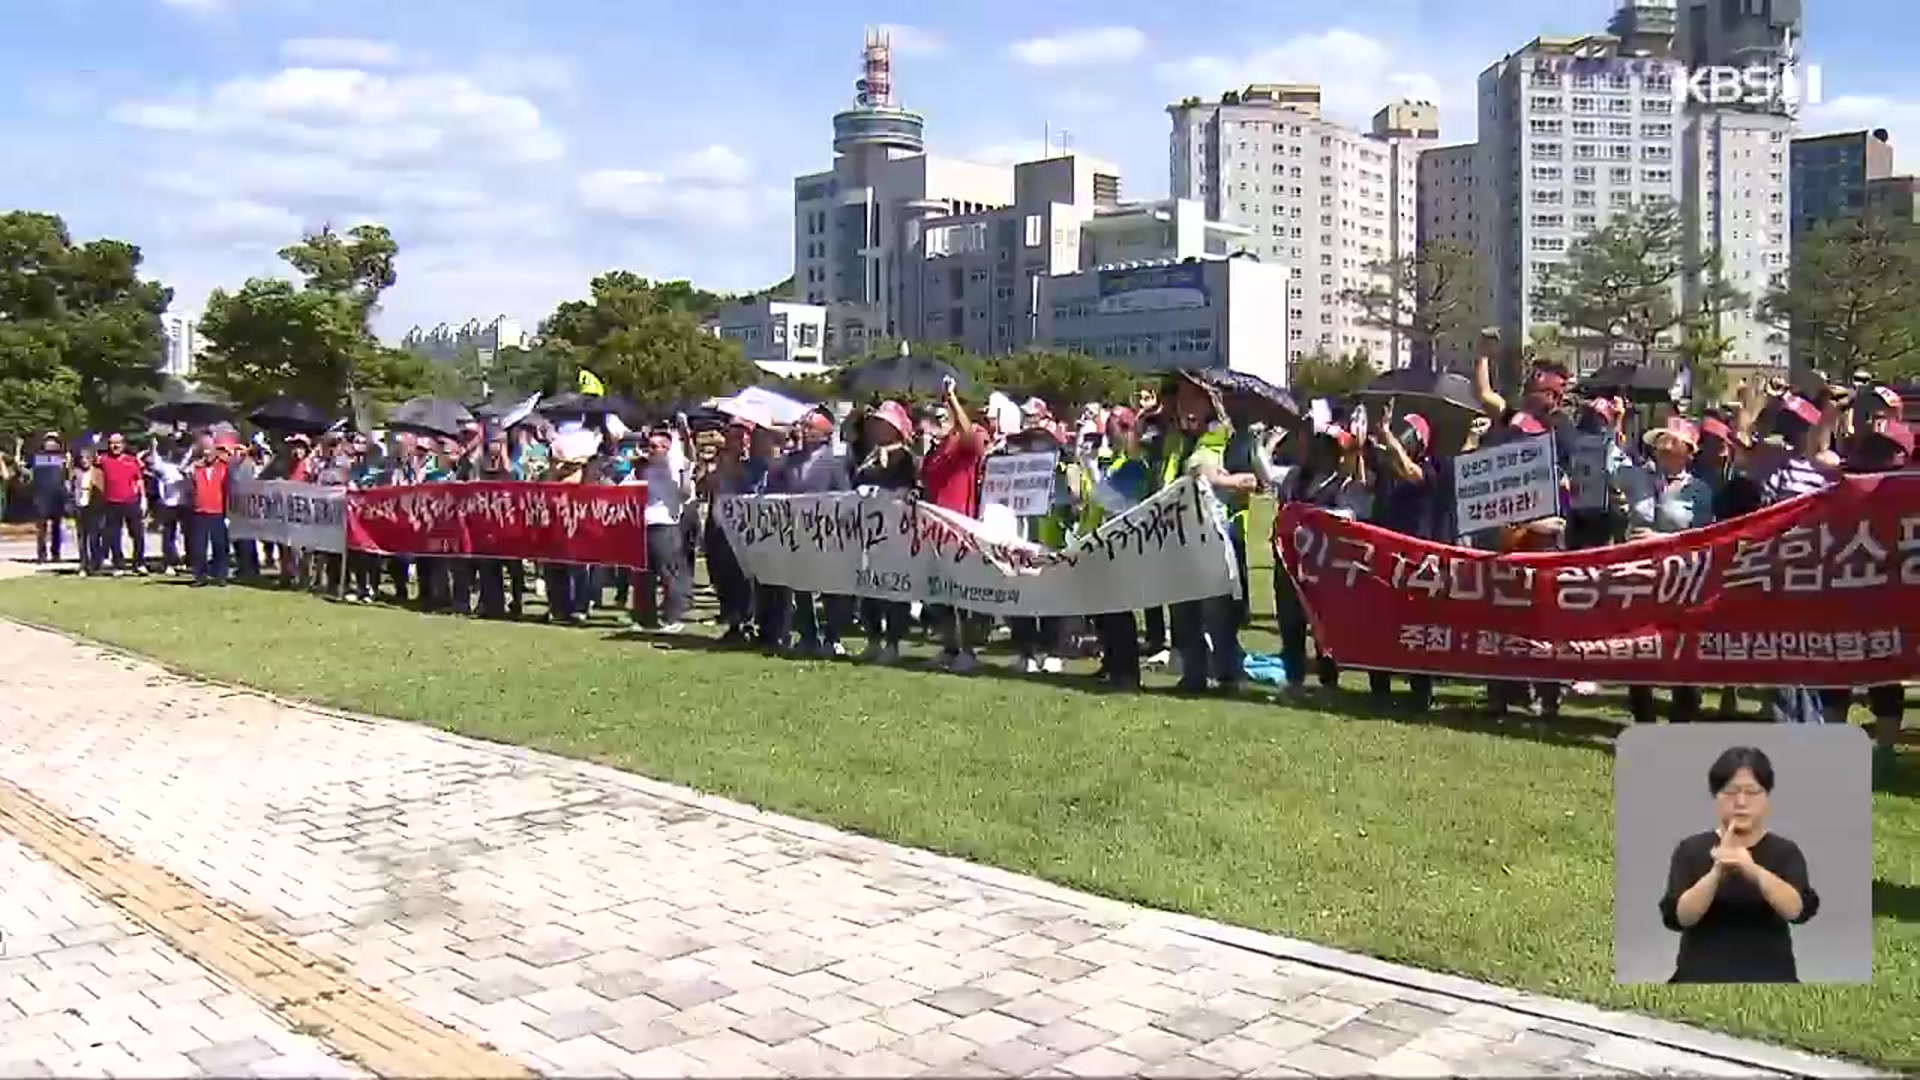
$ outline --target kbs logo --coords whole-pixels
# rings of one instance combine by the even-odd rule
[[[1743,105],[1763,107],[1794,107],[1820,104],[1824,98],[1822,70],[1816,65],[1755,65],[1746,67],[1730,66],[1712,66],[1682,69],[1673,83],[1676,99],[1684,105]]]

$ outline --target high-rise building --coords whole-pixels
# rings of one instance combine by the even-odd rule
[[[1792,67],[1799,58],[1803,12],[1801,0],[1684,0],[1673,27],[1676,55],[1690,67],[1724,66],[1731,67]],[[1649,0],[1639,0],[1638,7],[1646,7]]]
[[[841,355],[860,352],[865,338],[899,335],[899,263],[910,223],[936,216],[971,213],[1007,206],[1013,201],[1013,174],[1011,169],[932,156],[926,152],[924,118],[895,101],[890,46],[885,33],[867,33],[854,104],[833,116],[835,162],[829,170],[797,177],[794,183],[794,298],[829,308],[829,352]]]
[[[1576,240],[1604,226],[1612,216],[1642,206],[1680,204],[1683,125],[1674,90],[1679,65],[1671,57],[1623,55],[1621,38],[1606,33],[1576,37],[1540,37],[1486,69],[1479,78],[1481,212],[1483,268],[1490,292],[1489,320],[1516,342],[1543,320],[1534,301],[1541,286],[1564,263]]]
[[[1262,261],[1286,266],[1289,277],[1286,318],[1288,360],[1297,360],[1320,348],[1334,354],[1363,350],[1381,367],[1406,366],[1410,347],[1388,330],[1365,325],[1359,308],[1343,300],[1344,291],[1386,284],[1390,279],[1375,269],[1412,251],[1417,240],[1416,157],[1439,138],[1438,109],[1429,102],[1401,101],[1381,110],[1365,133],[1323,117],[1320,87],[1309,84],[1256,84],[1209,102],[1193,96],[1167,107],[1171,118],[1169,180],[1172,197],[1200,202],[1209,218],[1251,230],[1255,253]]]
[[[1729,343],[1721,362],[1733,377],[1776,373],[1789,365],[1789,341],[1784,329],[1760,322],[1755,307],[1773,285],[1784,283],[1789,270],[1792,241],[1789,219],[1789,148],[1793,133],[1791,115],[1773,111],[1708,107],[1691,109],[1686,119],[1682,202],[1687,229],[1687,262],[1694,271],[1716,270],[1720,281],[1737,292],[1740,301],[1719,312],[1714,331]],[[1684,285],[1689,310],[1700,308],[1704,275],[1690,274]]]
[[[201,345],[197,332],[197,321],[181,315],[169,315],[164,317],[162,324],[164,352],[162,371],[166,376],[183,380],[191,379],[197,367],[197,360]]]
[[[1894,175],[1894,155],[1886,129],[1855,131],[1793,139],[1790,150],[1792,235],[1799,240],[1823,223],[1860,214],[1866,209],[1871,185]]]
[[[1419,154],[1416,165],[1417,246],[1422,250],[1444,245],[1472,255],[1471,278],[1455,283],[1469,307],[1463,323],[1477,327],[1486,323],[1492,310],[1490,277],[1491,253],[1483,248],[1491,235],[1485,217],[1490,211],[1483,198],[1480,149],[1478,142],[1429,148]],[[1434,365],[1439,368],[1455,367],[1465,358],[1466,341],[1437,341]]]

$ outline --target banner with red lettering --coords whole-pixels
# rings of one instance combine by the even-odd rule
[[[1298,503],[1285,506],[1275,529],[1282,559],[1295,578],[1317,641],[1343,665],[1357,668],[1493,679],[1695,685],[1855,687],[1894,683],[1920,674],[1920,471],[1848,478],[1832,488],[1705,528],[1616,546],[1571,552],[1495,555],[1402,536]]]
[[[347,497],[347,539],[351,551],[408,556],[465,556],[645,568],[645,484],[615,486],[519,482],[460,482],[352,490]]]

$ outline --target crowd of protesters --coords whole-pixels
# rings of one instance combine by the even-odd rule
[[[1580,394],[1566,369],[1536,363],[1512,402],[1495,390],[1490,370],[1498,336],[1485,336],[1472,381],[1481,414],[1447,454],[1437,448],[1433,422],[1413,407],[1296,424],[1240,424],[1207,379],[1178,376],[1126,403],[1092,404],[1067,421],[1037,397],[1017,404],[997,394],[976,415],[950,384],[930,404],[884,399],[845,418],[823,407],[786,426],[742,420],[695,435],[684,419],[583,444],[537,418],[505,430],[479,423],[459,437],[376,439],[355,432],[244,443],[232,435],[162,436],[136,453],[119,434],[69,452],[55,435],[9,467],[31,503],[39,559],[61,559],[68,519],[83,574],[189,572],[197,585],[266,575],[363,603],[387,595],[427,611],[520,619],[532,592],[554,622],[582,622],[607,600],[651,632],[681,632],[694,595],[695,565],[704,562],[725,641],[808,658],[844,657],[848,637],[861,637],[866,662],[897,662],[907,636],[932,635],[940,668],[962,674],[979,668],[981,647],[998,631],[1009,635],[1021,672],[1049,675],[1085,652],[1100,656],[1099,678],[1118,689],[1138,687],[1143,666],[1172,665],[1182,692],[1233,692],[1248,676],[1239,635],[1250,619],[1245,595],[1207,598],[1144,612],[996,620],[952,608],[798,592],[749,579],[710,508],[723,495],[897,490],[1055,548],[1185,475],[1209,486],[1223,503],[1244,582],[1250,500],[1304,501],[1407,535],[1498,551],[1592,548],[1696,528],[1824,487],[1844,473],[1910,468],[1916,448],[1896,394],[1868,383],[1802,397],[1780,384],[1743,388],[1733,407],[1696,416],[1646,417],[1641,438],[1627,438],[1635,406],[1609,394]],[[448,558],[395,558],[273,550],[226,535],[228,477],[284,478],[353,488],[468,479],[647,484],[647,571]],[[1462,538],[1455,519],[1450,454],[1551,433],[1565,466],[1578,436],[1607,436],[1604,504]],[[1338,681],[1338,657],[1308,653],[1311,630],[1299,596],[1276,556],[1273,580],[1281,681],[1289,694]],[[1056,454],[1055,489],[1045,516],[1014,518],[980,500],[986,460],[995,453]],[[1850,688],[1768,690],[1766,711],[1779,722],[1843,722],[1856,694]],[[1488,709],[1556,716],[1564,695],[1598,688],[1537,683],[1488,686]],[[1883,760],[1889,760],[1906,707],[1903,686],[1865,688]],[[1699,688],[1670,688],[1667,718],[1685,723],[1708,717]],[[1656,720],[1656,691],[1636,686],[1627,693],[1635,721]],[[1405,676],[1415,707],[1431,704],[1433,677]],[[1368,672],[1371,693],[1393,694],[1393,673]],[[1737,690],[1720,690],[1716,716],[1738,714]],[[148,525],[160,535],[158,559],[147,559]]]

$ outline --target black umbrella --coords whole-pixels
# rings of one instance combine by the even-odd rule
[[[1678,375],[1674,369],[1660,363],[1614,362],[1604,366],[1594,373],[1579,380],[1578,387],[1587,396],[1621,396],[1637,404],[1671,403]]]
[[[247,419],[261,430],[280,435],[303,434],[310,436],[322,434],[334,426],[335,419],[317,407],[297,399],[282,395],[267,401],[250,413]]]
[[[474,414],[464,405],[448,398],[422,397],[409,400],[400,406],[389,416],[387,426],[391,430],[449,438],[460,438],[467,426],[475,422]]]
[[[233,420],[234,414],[231,408],[193,390],[183,390],[147,407],[145,411],[146,418],[157,424],[202,427]]]
[[[1217,391],[1233,423],[1239,428],[1257,422],[1276,427],[1296,427],[1301,423],[1302,414],[1293,396],[1287,391],[1251,374],[1221,369],[1207,369],[1192,373],[1197,380]]]
[[[1455,372],[1405,368],[1384,372],[1357,395],[1358,402],[1379,405],[1392,403],[1398,416],[1416,412],[1425,417],[1432,432],[1432,449],[1443,454],[1455,453],[1464,444],[1473,419],[1484,415],[1470,379]]]
[[[540,414],[550,417],[574,417],[593,418],[615,416],[631,426],[643,423],[646,413],[639,406],[625,398],[614,395],[584,395],[574,391],[542,400],[538,407]]]
[[[845,398],[862,400],[876,396],[924,395],[940,394],[949,378],[961,391],[967,388],[967,380],[955,367],[936,358],[913,356],[904,345],[899,355],[877,359],[842,371],[836,378],[837,389]]]

